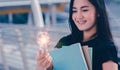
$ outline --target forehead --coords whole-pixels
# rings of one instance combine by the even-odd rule
[[[73,5],[74,6],[80,6],[78,7],[83,6],[92,6],[92,4],[88,1],[90,0],[74,0]]]

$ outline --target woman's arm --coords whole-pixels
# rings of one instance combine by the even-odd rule
[[[112,61],[108,61],[102,64],[102,66],[103,70],[118,70],[118,64]]]

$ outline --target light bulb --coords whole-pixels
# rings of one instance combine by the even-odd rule
[[[47,48],[47,47],[50,43],[50,38],[47,32],[43,32],[39,34],[37,40],[38,43],[41,47],[46,48]]]

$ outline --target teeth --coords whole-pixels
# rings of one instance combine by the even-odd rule
[[[83,24],[87,21],[77,21],[77,23],[82,24]]]

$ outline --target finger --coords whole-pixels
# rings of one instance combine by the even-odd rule
[[[46,67],[51,60],[50,61],[50,57],[51,57],[47,51],[46,50],[45,56],[46,57],[42,58],[38,61],[39,63],[40,64],[45,67]]]
[[[48,52],[46,50],[43,55],[40,59],[41,62],[43,62],[48,59],[49,55],[50,56]]]
[[[45,63],[44,61],[44,66],[46,66],[48,68],[52,63],[52,58],[49,53],[48,53],[45,58],[47,59]]]
[[[42,57],[38,57],[37,60],[38,63],[41,64],[46,60],[48,59],[49,55],[50,54],[46,51],[40,56]]]
[[[37,60],[37,65],[43,66],[43,61],[44,63],[45,59],[44,57],[43,59]]]
[[[48,64],[46,66],[47,68],[51,66],[52,66],[52,57],[50,55],[48,59]]]
[[[43,50],[42,55],[41,53],[41,58],[46,58],[48,54],[49,54],[47,50]]]
[[[43,52],[41,57],[38,56],[37,60],[37,64],[42,66],[43,67],[48,67],[51,63],[50,57],[51,57],[48,52],[48,50],[45,50],[44,53]]]
[[[45,57],[45,53],[46,55],[45,51],[42,50],[42,48],[38,48],[40,49],[38,50],[36,60],[40,60]]]
[[[42,59],[38,61],[37,60],[37,64],[43,67],[47,67],[45,65],[47,64],[47,60],[48,59],[44,58]]]
[[[47,68],[52,64],[51,60],[52,62],[51,57],[52,56],[48,55],[45,57],[47,59],[42,63],[43,67],[47,67]]]

